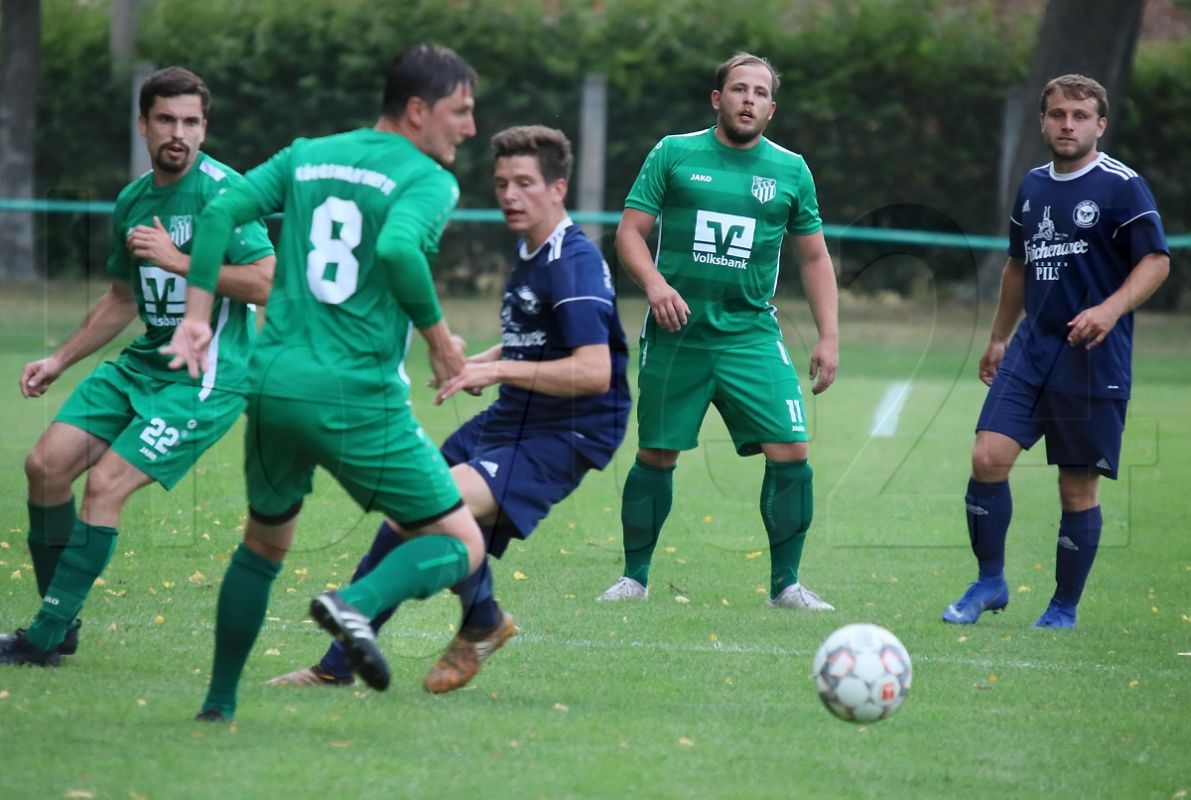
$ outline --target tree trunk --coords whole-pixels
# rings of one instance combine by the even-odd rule
[[[1116,132],[1111,120],[1120,115],[1125,103],[1128,81],[1145,4],[1144,0],[1048,0],[1034,52],[1028,84],[1007,99],[999,192],[1002,228],[1007,229],[1008,214],[1019,183],[1028,170],[1048,162],[1051,157],[1041,138],[1039,99],[1043,87],[1051,78],[1070,73],[1080,73],[1096,79],[1107,89],[1110,105],[1109,125],[1098,149],[1109,150]],[[980,271],[980,294],[987,299],[996,299],[1004,254],[998,254],[987,258]]]
[[[0,198],[31,200],[34,194],[36,108],[40,34],[40,0],[0,0],[0,135]],[[34,214],[30,211],[0,211],[0,280],[34,281],[39,275],[34,256]]]

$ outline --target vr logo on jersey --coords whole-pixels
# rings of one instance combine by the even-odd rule
[[[182,246],[191,239],[193,232],[193,223],[191,215],[183,215],[181,216],[171,216],[168,229],[170,238],[174,245],[178,247]]]
[[[697,214],[692,249],[692,259],[697,262],[740,269],[747,269],[755,234],[755,220],[749,217],[699,210]]]
[[[1076,225],[1083,228],[1089,228],[1095,225],[1099,218],[1100,212],[1096,203],[1090,200],[1086,200],[1076,204],[1073,214],[1073,219]]]
[[[776,179],[753,176],[752,183],[751,193],[759,202],[763,204],[773,199],[776,195]]]

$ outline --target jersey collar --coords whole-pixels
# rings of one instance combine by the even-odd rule
[[[527,251],[524,239],[519,242],[519,255],[522,260],[527,261],[532,259],[538,255],[542,249],[564,235],[565,231],[574,224],[569,215],[565,215],[560,221],[554,230],[544,239],[542,244],[532,252]]]
[[[1050,178],[1057,181],[1070,181],[1081,177],[1089,172],[1100,164],[1105,157],[1105,153],[1100,152],[1095,159],[1084,167],[1074,172],[1068,173],[1058,173],[1055,171],[1053,161],[1048,164],[1048,169]]]

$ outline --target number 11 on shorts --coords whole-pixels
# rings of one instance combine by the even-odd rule
[[[799,400],[788,399],[785,401],[789,411],[792,424],[792,430],[796,432],[805,432],[805,419],[801,401]]]

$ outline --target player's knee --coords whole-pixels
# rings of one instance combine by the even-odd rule
[[[995,448],[987,447],[978,441],[972,452],[972,475],[977,481],[992,483],[999,482],[1007,479],[1012,463],[997,453]]]
[[[121,505],[131,492],[129,487],[121,480],[120,476],[109,470],[101,463],[92,468],[88,475],[84,491],[84,504],[89,507],[93,507],[98,503]]]

